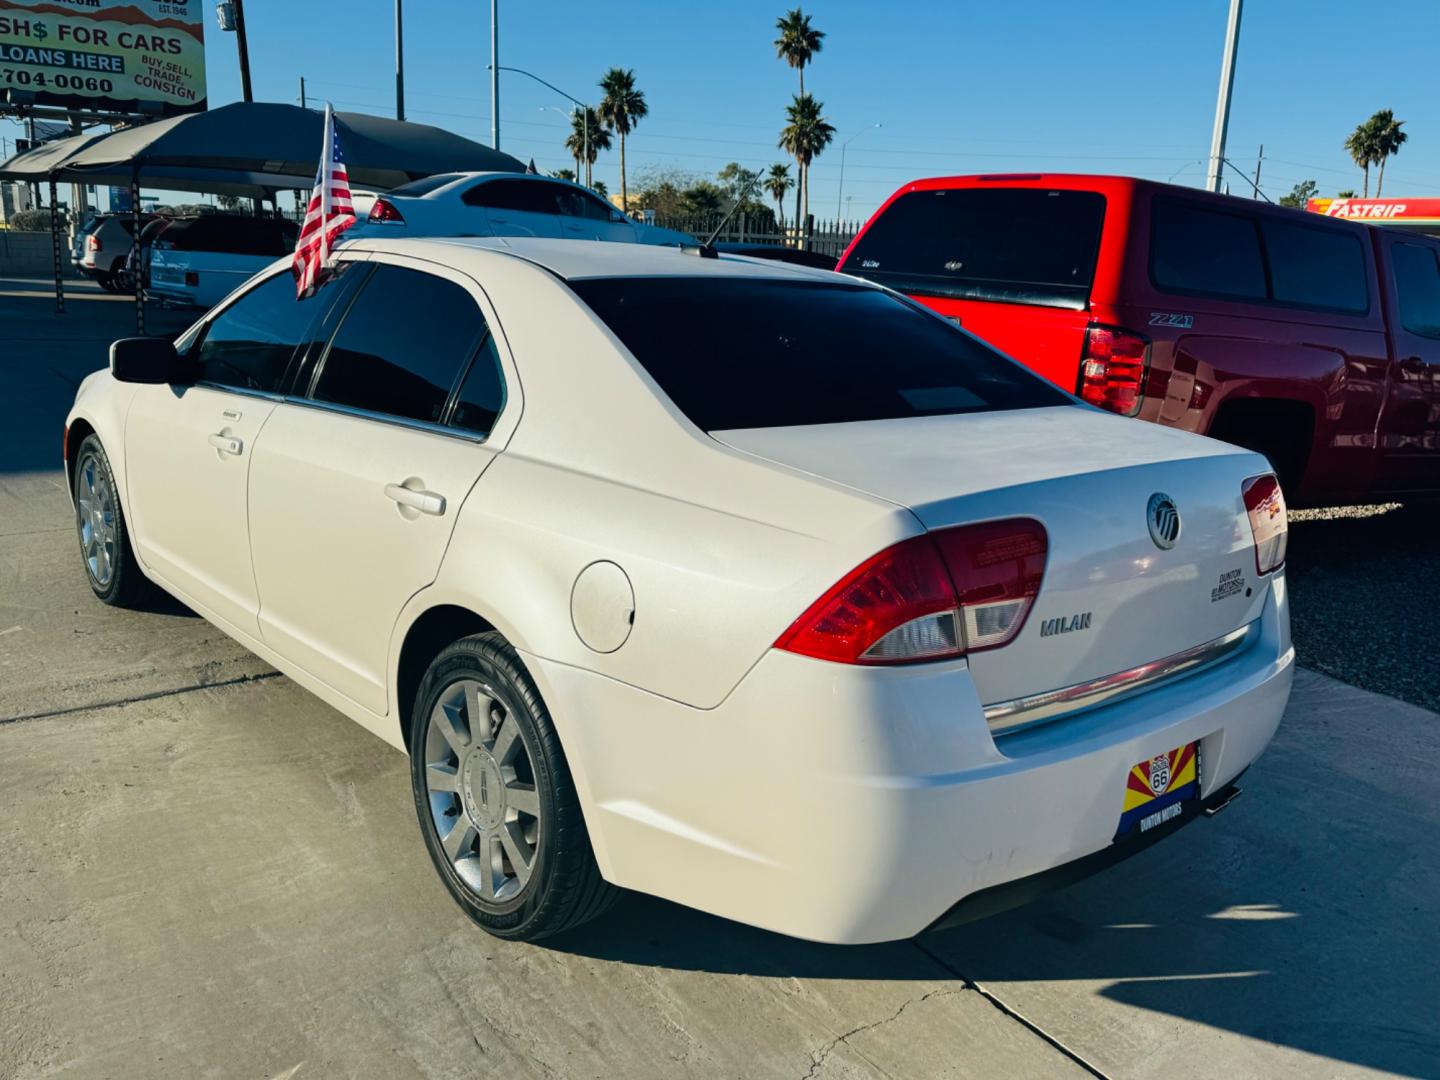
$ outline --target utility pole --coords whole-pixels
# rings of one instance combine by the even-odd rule
[[[242,96],[244,102],[249,103],[253,101],[248,52],[248,47],[243,8],[243,0],[234,0],[235,22],[235,28],[237,35],[237,45],[242,85]]]
[[[500,149],[499,84],[500,69],[498,51],[498,0],[491,0],[491,53],[492,133],[492,147],[496,150]]]
[[[1260,186],[1261,168],[1263,161],[1263,144],[1261,144],[1257,161],[1253,185],[1254,190],[1253,197],[1257,199],[1260,197]]]
[[[1207,183],[1207,190],[1214,192],[1220,191],[1233,83],[1243,0],[1231,0],[1227,28],[1225,47],[1220,76],[1219,89],[1212,140]]]
[[[400,121],[405,121],[404,100],[403,22],[402,11],[403,0],[395,0],[395,54],[396,76],[396,118]]]
[[[305,78],[303,75],[299,77],[299,103],[301,108],[304,109],[307,107],[307,102],[305,82]]]

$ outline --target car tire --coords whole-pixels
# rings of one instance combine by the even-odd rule
[[[110,273],[99,271],[94,272],[94,279],[99,286],[104,290],[112,293],[117,291],[117,287]]]
[[[124,259],[116,259],[112,265],[110,275],[113,291],[124,294],[133,293],[133,282],[131,276],[127,271]]]
[[[155,586],[146,578],[133,553],[113,471],[100,439],[92,433],[81,444],[76,459],[72,488],[82,560],[88,581],[96,597],[106,604],[124,608],[142,607],[154,594]]]
[[[493,936],[533,942],[602,915],[621,894],[600,876],[566,759],[542,698],[514,648],[497,632],[463,638],[444,649],[428,668],[417,693],[409,746],[415,807],[427,849],[448,892],[471,919]]]

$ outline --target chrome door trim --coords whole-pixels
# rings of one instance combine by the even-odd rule
[[[411,429],[423,432],[457,439],[479,445],[487,442],[489,437],[449,426],[366,410],[346,405],[308,398],[286,396],[281,399],[283,403]]]
[[[984,706],[985,716],[992,735],[1007,735],[1024,728],[1056,720],[1131,696],[1192,675],[1228,660],[1250,647],[1259,636],[1262,621],[1258,619],[1227,634],[1165,658],[1108,675],[1057,689]]]

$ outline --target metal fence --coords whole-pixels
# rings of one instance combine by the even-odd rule
[[[736,213],[716,237],[718,242],[742,242],[795,247],[801,241],[792,225],[780,228],[773,214],[750,214]],[[838,258],[859,230],[863,222],[829,221],[812,220],[803,244],[808,250]],[[701,240],[706,239],[722,221],[722,215],[666,218],[658,216],[653,223],[659,226],[687,232]]]

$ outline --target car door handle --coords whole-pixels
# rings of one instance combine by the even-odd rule
[[[432,516],[442,516],[446,509],[446,497],[432,491],[411,489],[400,484],[388,483],[384,488],[385,496],[401,505]]]
[[[243,450],[243,443],[241,439],[217,433],[213,433],[208,436],[209,444],[224,454],[237,455],[241,454]]]

